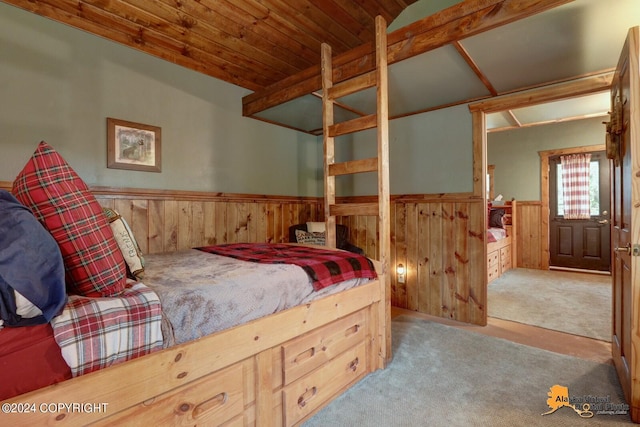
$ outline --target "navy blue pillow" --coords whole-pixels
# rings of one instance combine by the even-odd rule
[[[25,326],[46,323],[60,313],[66,302],[65,276],[63,260],[57,243],[48,231],[42,226],[29,209],[16,200],[12,194],[4,190],[0,190],[0,316],[6,326]],[[43,315],[32,318],[24,318],[16,313],[14,290],[18,292],[41,310]]]

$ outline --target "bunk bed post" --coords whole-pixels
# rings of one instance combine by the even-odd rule
[[[375,21],[376,27],[376,57],[377,79],[377,107],[378,171],[378,210],[379,258],[383,271],[384,290],[382,312],[381,332],[384,336],[381,345],[384,345],[384,359],[387,363],[391,357],[391,318],[390,314],[391,296],[390,289],[391,285],[389,265],[390,261],[390,204],[389,171],[388,83],[387,56],[387,43],[386,22],[382,16],[377,16]]]
[[[386,20],[379,15],[376,19],[376,69],[337,83],[333,83],[332,55],[330,46],[323,43],[321,51],[322,55],[323,123],[325,198],[326,245],[335,246],[335,215],[347,216],[351,215],[378,216],[378,257],[380,264],[379,278],[382,284],[382,300],[375,313],[370,314],[377,327],[375,339],[377,366],[382,369],[391,358],[390,266],[390,201],[389,176],[388,97],[387,46]],[[378,197],[375,203],[337,203],[335,193],[335,175],[377,172]],[[336,136],[362,131],[377,127],[377,158],[354,160],[335,164],[334,149]],[[350,94],[376,86],[376,113],[340,123],[334,124],[334,100]]]
[[[333,125],[334,119],[333,108],[327,108],[327,105],[332,105],[332,101],[329,98],[328,91],[332,86],[332,52],[331,47],[324,42],[321,47],[321,59],[322,81],[323,93],[322,97],[323,101],[323,129],[324,141],[323,145],[324,159],[324,193],[325,201],[324,205],[326,242],[327,246],[332,247],[336,247],[336,219],[330,213],[331,206],[335,204],[335,177],[329,173],[329,166],[335,162],[334,138],[328,132],[329,126]]]

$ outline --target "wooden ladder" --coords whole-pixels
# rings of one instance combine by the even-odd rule
[[[351,216],[358,215],[378,217],[379,260],[382,268],[380,279],[384,284],[383,312],[378,314],[383,317],[384,330],[380,350],[384,361],[389,361],[391,356],[390,279],[390,202],[389,177],[388,94],[387,47],[386,21],[380,15],[375,19],[376,37],[376,69],[333,85],[332,53],[329,45],[322,43],[323,132],[324,151],[325,203],[326,237],[328,246],[336,247],[336,216]],[[377,172],[378,182],[378,195],[376,203],[336,203],[336,176],[361,173]],[[365,130],[377,127],[377,157],[335,163],[335,137]],[[340,123],[334,123],[334,102],[339,98],[376,86],[376,113]]]

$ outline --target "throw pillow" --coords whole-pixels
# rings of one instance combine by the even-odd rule
[[[491,227],[498,228],[504,228],[504,220],[505,210],[503,209],[496,209],[494,208],[490,210],[489,222],[489,226]]]
[[[114,235],[127,266],[128,272],[133,279],[141,280],[144,275],[144,259],[140,248],[135,238],[133,233],[125,219],[115,210],[108,208],[102,208],[108,220]]]
[[[326,241],[324,232],[320,233],[312,233],[302,230],[296,230],[296,237],[297,243],[304,244],[309,244],[320,245],[324,246]]]
[[[61,311],[66,301],[64,264],[57,243],[45,228],[38,222],[29,209],[24,206],[9,192],[0,189],[0,316],[6,326],[24,326],[47,323]]]
[[[311,233],[321,233],[326,231],[326,223],[324,222],[308,222],[306,223],[307,229],[307,231]]]
[[[12,192],[19,201],[29,208],[55,239],[61,251],[66,271],[66,283],[68,292],[85,296],[96,297],[118,295],[126,286],[126,265],[101,206],[93,196],[84,182],[64,159],[49,145],[43,141],[38,145],[37,149],[14,181]]]

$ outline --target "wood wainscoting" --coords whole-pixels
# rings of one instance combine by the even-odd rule
[[[288,227],[297,223],[322,220],[322,202],[316,198],[307,198],[225,194],[217,193],[195,193],[178,191],[143,194],[132,193],[130,198],[112,197],[107,190],[92,188],[102,206],[114,208],[126,219],[139,242],[143,253],[169,252],[193,247],[217,244],[244,242],[268,242],[275,243],[288,242]]]
[[[431,315],[479,325],[486,325],[486,286],[483,278],[486,274],[486,248],[484,243],[483,202],[474,197],[450,195],[419,195],[391,196],[391,269],[402,263],[406,270],[405,283],[399,283],[395,271],[391,272],[391,296],[392,306]],[[517,257],[515,267],[541,269],[545,255],[541,229],[544,225],[540,201],[517,201]],[[351,242],[364,249],[367,256],[377,258],[376,237],[377,233],[375,217],[360,216],[345,218],[337,218],[337,222],[349,226]],[[367,202],[366,198],[350,198],[354,201]]]
[[[136,189],[132,188],[90,187],[101,206],[116,209],[130,226],[143,253],[170,252],[200,246],[226,243],[247,242],[271,242],[275,243],[288,242],[288,229],[290,225],[310,221],[323,221],[323,203],[321,198],[307,197],[272,196],[167,190]],[[10,190],[11,182],[0,182],[0,188]]]
[[[486,287],[485,283],[486,269],[486,257],[484,215],[484,201],[464,195],[408,195],[404,196],[392,196],[391,211],[391,301],[393,306],[465,322],[482,325],[486,324]],[[337,222],[349,225],[351,242],[363,248],[368,256],[376,258],[375,237],[377,233],[375,218],[361,217],[338,218]],[[394,269],[402,263],[406,270],[406,281],[400,284]],[[359,202],[365,199],[357,198]]]
[[[549,254],[548,249],[549,245],[545,243],[544,239],[549,235],[543,231],[543,227],[548,227],[548,220],[544,221],[542,215],[542,203],[539,201],[517,201],[516,214],[518,219],[517,224],[517,253],[516,266],[521,268],[544,269],[544,260],[547,259],[547,267]]]
[[[466,195],[415,195],[391,196],[391,300],[393,306],[436,316],[479,325],[486,325],[486,254],[483,200]],[[232,194],[224,193],[91,187],[101,205],[116,209],[130,224],[143,253],[167,252],[205,245],[240,242],[288,242],[288,226],[309,221],[323,221],[323,198]],[[522,202],[517,203],[518,227],[518,252],[517,267],[540,268],[541,252],[540,229],[541,225],[540,202]],[[337,217],[337,222],[349,226],[351,243],[363,248],[367,256],[378,259],[377,221],[374,216]],[[406,269],[405,283],[398,283],[395,267],[402,263]],[[11,182],[0,182],[0,188],[10,190]]]

